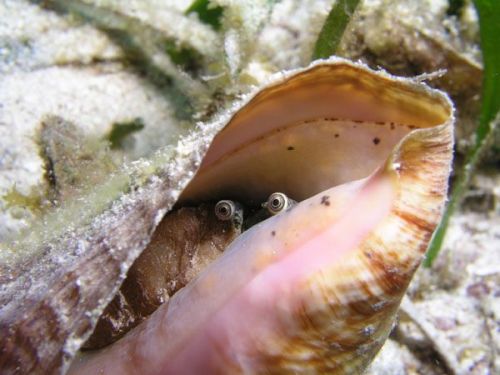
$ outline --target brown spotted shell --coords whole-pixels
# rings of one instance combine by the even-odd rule
[[[356,373],[366,365],[380,347],[387,335],[400,300],[424,252],[442,211],[447,189],[453,142],[453,109],[446,96],[419,83],[390,76],[342,59],[315,62],[306,69],[278,74],[267,85],[195,134],[181,141],[172,162],[140,188],[132,191],[87,225],[56,238],[38,248],[35,256],[24,259],[14,268],[2,268],[0,303],[0,368],[6,373],[44,373],[65,370],[76,352],[92,331],[101,312],[117,290],[131,264],[148,243],[155,228],[165,213],[175,205],[231,197],[253,205],[275,191],[284,191],[296,200],[302,200],[335,185],[370,176],[378,168],[394,177],[397,194],[389,216],[363,241],[352,257],[332,267],[326,279],[311,278],[309,286],[296,295],[304,300],[306,308],[294,322],[306,316],[310,324],[289,326],[290,335],[279,342],[279,356],[262,346],[256,371],[276,372],[300,368],[304,371],[336,373]],[[318,328],[327,340],[317,342]],[[58,255],[72,253],[61,261]],[[311,360],[301,361],[306,352]]]
[[[401,299],[416,269],[419,265],[441,216],[447,192],[453,148],[453,106],[445,95],[422,84],[372,71],[362,66],[341,60],[315,63],[309,68],[287,77],[257,94],[248,104],[235,114],[229,123],[214,139],[196,175],[181,195],[180,201],[200,201],[222,197],[230,197],[246,202],[258,202],[274,191],[283,191],[299,202],[333,186],[365,178],[374,180],[389,175],[396,190],[390,212],[349,256],[312,276],[297,293],[294,305],[302,307],[291,316],[284,316],[280,332],[287,332],[278,341],[259,339],[258,360],[253,369],[256,373],[290,371],[343,374],[360,373],[375,355],[389,334]],[[230,362],[219,368],[239,368],[239,363]],[[310,222],[317,217],[311,212]]]

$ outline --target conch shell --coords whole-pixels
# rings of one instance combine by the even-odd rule
[[[176,206],[222,199],[235,199],[247,205],[258,205],[272,192],[281,191],[299,202],[296,206],[253,227],[237,238],[223,255],[132,332],[108,349],[73,365],[73,373],[239,373],[292,372],[345,374],[361,372],[380,348],[390,331],[400,301],[440,218],[446,195],[453,144],[453,108],[445,95],[420,83],[393,77],[341,59],[315,62],[308,68],[279,75],[268,85],[231,112],[227,125],[216,135],[195,175],[182,180]],[[95,286],[107,277],[115,281],[120,279],[120,272],[94,280],[87,278],[91,273],[86,267],[73,267],[49,285],[49,291],[58,290],[78,297],[63,305],[65,317],[74,317],[70,324],[57,317],[62,315],[50,302],[50,294],[36,293],[41,310],[28,316],[11,313],[2,317],[0,364],[9,373],[20,371],[52,371],[65,366],[83,340],[88,337],[103,305],[88,298],[96,295],[108,302],[117,286],[100,292]],[[112,249],[116,263],[127,269],[131,258],[121,255],[127,248],[135,254],[145,246],[160,212],[170,208],[172,202],[154,190],[153,201],[128,206],[127,213],[134,217],[114,215],[106,228],[126,233],[118,224],[131,226],[140,240],[126,242],[110,234],[95,231],[85,239],[96,247],[90,260],[107,259]],[[37,335],[50,330],[51,346],[36,347]],[[190,172],[199,166],[195,154],[187,165]],[[164,188],[169,186],[167,175],[159,175],[167,183],[159,184]],[[75,277],[80,280],[78,288],[72,288]],[[24,304],[24,311],[32,311]]]

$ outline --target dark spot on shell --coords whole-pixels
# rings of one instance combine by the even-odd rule
[[[373,143],[376,145],[378,145],[380,143],[380,139],[377,137],[376,137],[373,139]]]
[[[353,120],[353,122],[357,123],[361,123],[364,121],[358,120]]]
[[[326,195],[321,197],[321,204],[327,206],[329,206],[330,205],[329,196]]]
[[[367,258],[371,259],[372,258],[372,254],[368,251],[365,251],[364,254]]]
[[[376,121],[375,124],[378,125],[385,125],[385,122],[381,121]]]
[[[274,237],[276,234],[277,233],[273,230],[271,233],[272,236]]]
[[[334,136],[336,137],[334,138],[338,138],[339,136],[339,134],[337,132]]]
[[[390,129],[393,130],[395,129],[395,124],[391,122],[390,125]]]
[[[291,151],[296,149],[292,146],[288,146],[287,149],[287,150]]]
[[[325,121],[338,121],[338,119],[336,118],[330,117],[324,118]]]

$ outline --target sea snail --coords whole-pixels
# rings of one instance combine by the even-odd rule
[[[361,372],[375,355],[389,333],[401,298],[422,257],[441,213],[446,193],[452,152],[452,107],[446,96],[421,84],[372,71],[362,66],[341,60],[314,63],[308,68],[288,75],[263,89],[235,113],[226,127],[215,137],[196,175],[181,195],[179,202],[202,202],[224,197],[236,200],[245,205],[257,205],[273,192],[280,191],[299,200],[294,208],[259,223],[237,237],[223,255],[159,309],[145,322],[104,354],[98,354],[72,369],[77,373],[101,369],[117,371],[126,369],[109,361],[123,351],[133,351],[141,343],[141,365],[147,364],[152,373],[242,373],[291,372],[347,374]]]
[[[162,304],[194,278],[201,270],[218,257],[241,232],[244,219],[244,209],[240,203],[230,200],[221,200],[214,205],[204,204],[197,207],[186,207],[169,212],[159,225],[150,243],[131,267],[120,289],[101,315],[93,334],[81,348],[88,350],[101,348],[113,343],[149,316]],[[248,218],[244,228],[248,228],[256,223],[290,208],[293,201],[284,194],[276,192],[270,195],[266,202],[262,204],[263,208]]]
[[[234,239],[223,254],[139,325],[110,347],[75,360],[69,370],[70,374],[117,373],[168,374],[305,373],[353,374],[362,372],[373,358],[390,332],[401,299],[424,253],[442,212],[447,190],[453,146],[453,107],[446,95],[421,83],[373,71],[362,65],[338,58],[316,62],[307,68],[279,74],[240,105],[218,119],[214,126],[224,125],[214,138],[196,171],[176,201],[176,208],[229,199],[248,207],[257,207],[275,192],[281,192],[299,202],[293,207],[252,226]],[[33,369],[33,360],[27,364],[20,361],[24,348],[9,348],[6,362]],[[55,364],[58,352],[46,352]]]

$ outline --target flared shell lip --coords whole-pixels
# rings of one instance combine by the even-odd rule
[[[294,69],[284,72],[280,72],[270,75],[263,84],[255,87],[254,91],[246,95],[238,102],[218,117],[212,124],[218,129],[198,167],[187,187],[195,180],[205,165],[225,158],[233,149],[220,153],[210,161],[211,147],[221,134],[232,128],[233,122],[254,104],[266,100],[266,91],[276,89],[293,79],[298,79],[302,76],[323,68],[332,66],[345,67],[352,72],[362,72],[367,77],[375,77],[374,80],[386,80],[389,85],[416,97],[423,97],[428,101],[440,107],[440,120],[424,126],[412,126],[412,131],[401,139],[391,152],[386,166],[393,170],[397,164],[396,158],[399,150],[408,139],[422,132],[432,132],[444,127],[450,126],[452,133],[455,116],[455,110],[452,102],[445,92],[431,87],[416,77],[401,77],[395,76],[382,69],[374,70],[362,63],[335,56],[325,59],[316,60],[306,67]],[[184,193],[186,188],[180,194],[177,205],[190,200]],[[356,120],[355,115],[354,118],[339,118],[339,120]]]
[[[234,119],[240,112],[243,109],[259,96],[263,90],[281,85],[289,79],[311,71],[317,68],[327,65],[345,65],[355,70],[358,70],[370,75],[375,73],[379,77],[398,84],[402,87],[410,87],[417,94],[424,94],[439,102],[448,113],[445,117],[453,119],[455,110],[452,102],[447,93],[441,90],[430,87],[427,83],[422,81],[419,76],[413,77],[403,77],[394,75],[381,68],[374,70],[362,62],[355,62],[351,60],[336,56],[332,56],[326,59],[318,59],[311,62],[308,66],[279,72],[272,74],[261,84],[255,87],[250,93],[243,95],[241,100],[236,102],[226,111],[218,116],[213,123],[223,127],[218,132],[222,132]],[[200,127],[203,124],[199,123]]]

